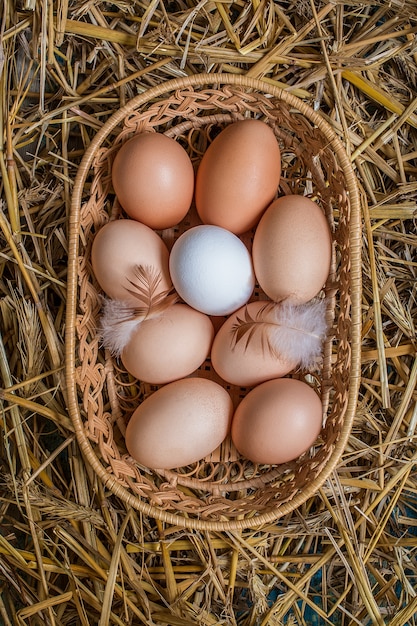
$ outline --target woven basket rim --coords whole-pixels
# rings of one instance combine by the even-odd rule
[[[292,94],[263,80],[235,74],[206,73],[169,80],[147,90],[113,113],[94,137],[84,154],[76,175],[73,191],[69,222],[67,295],[65,341],[65,359],[67,406],[79,446],[86,460],[106,487],[124,502],[146,515],[176,526],[202,530],[237,530],[247,528],[256,528],[275,521],[280,517],[299,507],[320,488],[337,466],[350,433],[356,408],[360,379],[361,313],[361,207],[358,183],[350,160],[341,141],[328,122],[308,105]],[[351,211],[349,237],[351,260],[350,276],[351,318],[351,364],[347,407],[339,439],[324,469],[308,487],[289,501],[258,515],[232,520],[209,520],[188,517],[160,509],[141,500],[120,484],[115,476],[107,472],[97,457],[92,445],[86,434],[81,415],[74,372],[76,367],[76,327],[78,282],[77,261],[79,250],[79,234],[82,191],[86,176],[91,167],[97,149],[105,137],[132,111],[165,94],[191,87],[214,86],[242,86],[282,100],[305,116],[320,129],[337,155],[345,176]]]

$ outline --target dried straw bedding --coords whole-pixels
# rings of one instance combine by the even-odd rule
[[[9,7],[4,16],[1,115],[4,141],[2,156],[1,349],[2,392],[1,593],[0,614],[4,623],[307,624],[315,623],[414,624],[417,607],[415,593],[415,425],[415,277],[416,107],[415,8],[414,3],[335,5],[256,3],[150,3],[133,7],[60,5],[53,22],[43,6],[25,6],[19,14]],[[259,525],[249,521],[226,528],[216,512],[209,527],[194,528],[202,518],[188,513],[191,527],[137,507],[109,484],[103,484],[82,448],[73,412],[84,406],[79,398],[74,409],[64,372],[68,313],[73,305],[71,223],[77,190],[73,185],[85,154],[112,115],[135,97],[145,100],[150,89],[162,90],[167,81],[208,71],[264,80],[275,94],[282,88],[316,110],[342,144],[359,189],[362,291],[357,305],[361,320],[361,382],[343,452],[324,482],[293,508],[275,510]],[[99,392],[87,399],[97,414],[109,408]],[[89,351],[98,346],[86,342],[86,363],[97,357]]]

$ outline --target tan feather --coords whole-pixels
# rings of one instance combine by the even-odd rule
[[[144,321],[162,314],[166,309],[178,300],[178,296],[172,289],[163,291],[158,290],[162,279],[159,271],[150,266],[136,266],[134,271],[135,279],[129,281],[131,287],[126,290],[138,300],[137,307],[129,301],[109,299],[105,299],[102,312],[100,332],[102,345],[109,350],[115,356],[120,356],[135,329]]]
[[[260,337],[262,349],[277,358],[282,357],[297,361],[302,367],[310,368],[316,365],[318,360],[321,355],[323,343],[327,333],[327,326],[325,317],[326,307],[326,301],[317,299],[304,304],[297,305],[284,302],[278,303],[268,301],[257,311],[256,315],[251,316],[246,306],[243,315],[237,318],[236,322],[232,327],[232,335],[233,345],[244,340],[245,350],[256,334]]]

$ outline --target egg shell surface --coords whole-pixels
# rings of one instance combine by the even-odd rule
[[[160,282],[156,289],[154,294],[165,292],[172,288],[172,283],[169,272],[169,254],[168,249],[160,236],[148,226],[131,219],[121,219],[108,222],[99,229],[92,242],[91,261],[94,274],[101,288],[111,298],[126,301],[138,306],[138,299],[128,291],[133,288],[129,281],[137,282],[136,268],[140,266],[151,272],[157,272],[160,277]]]
[[[300,380],[287,378],[280,378],[267,381],[257,386],[246,395],[237,407],[232,421],[231,436],[234,444],[242,456],[256,463],[273,465],[285,463],[296,459],[308,450],[319,436],[322,426],[322,405],[319,397],[312,387]]]
[[[171,250],[169,261],[169,267],[172,281],[177,292],[184,301],[194,308],[209,315],[218,316],[229,314],[236,310],[249,300],[254,288],[255,282],[251,256],[245,245],[236,235],[221,227],[210,225],[198,225],[187,230],[176,240]]]
[[[121,146],[115,157],[112,168],[112,181],[114,190],[122,207],[131,218],[139,221],[154,229],[163,229],[173,227],[181,221],[190,208],[194,191],[194,168],[186,150],[175,140],[161,133],[146,132],[137,134]]]
[[[203,156],[197,171],[195,189],[195,200],[197,211],[203,223],[217,225],[227,229],[236,234],[242,234],[255,226],[264,211],[276,195],[279,185],[281,170],[281,152],[273,130],[266,122],[254,119],[247,119],[232,123],[225,127],[209,146]]]
[[[317,295],[323,287],[329,274],[332,254],[331,232],[326,218],[320,207],[309,198],[297,195],[287,195],[276,199],[264,213],[255,231],[252,253],[255,275],[263,291],[274,301],[286,300],[298,304],[307,302]]]
[[[172,469],[191,464],[204,458],[216,449],[223,441],[229,432],[233,409],[232,400],[227,391],[216,382],[202,378],[184,378],[161,387],[139,405],[128,422],[125,438],[128,452],[138,463],[153,469]]]
[[[189,375],[195,371],[205,360],[209,355],[214,335],[214,327],[208,316],[184,304],[174,304],[158,315],[149,319],[145,319],[132,334],[121,355],[121,359],[126,370],[141,381],[153,384],[164,384]]]
[[[294,369],[297,365],[296,361],[278,357],[267,348],[262,338],[262,332],[254,332],[248,341],[248,335],[244,336],[237,342],[233,329],[239,319],[244,321],[247,314],[254,320],[266,305],[265,301],[255,301],[249,303],[228,317],[216,334],[211,351],[211,360],[213,368],[222,379],[231,384],[243,387],[250,387],[270,379],[284,376]],[[274,317],[270,314],[263,317],[265,322]]]

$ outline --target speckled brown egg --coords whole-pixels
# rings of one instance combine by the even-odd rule
[[[329,274],[332,252],[331,232],[326,218],[320,206],[308,198],[297,195],[287,195],[277,199],[271,204],[263,215],[256,229],[253,244],[252,253],[255,275],[263,291],[274,301],[286,300],[298,304],[308,302],[321,291]]]

